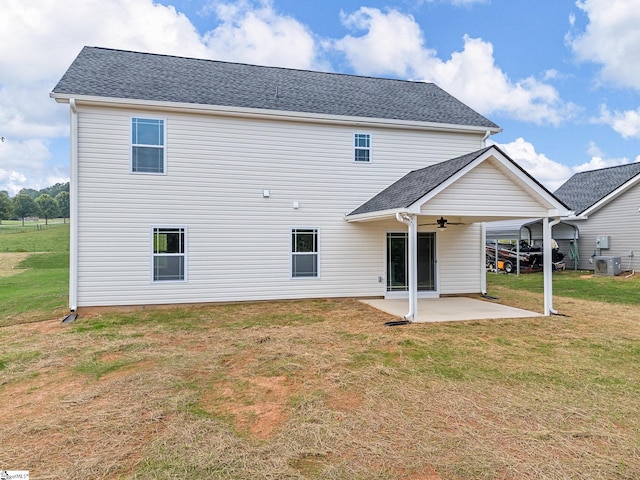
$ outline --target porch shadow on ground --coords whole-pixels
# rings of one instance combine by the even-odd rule
[[[517,308],[502,305],[488,301],[464,297],[442,297],[444,298],[424,299],[418,299],[418,315],[415,321],[422,322],[438,322],[512,318],[526,318],[543,316],[542,314]],[[408,299],[363,299],[362,302],[397,317],[402,317],[408,312],[409,306]]]

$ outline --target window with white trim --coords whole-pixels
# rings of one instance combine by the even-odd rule
[[[292,242],[291,251],[291,275],[293,278],[308,277],[318,277],[318,229],[313,229],[293,228],[291,238]]]
[[[153,227],[152,242],[153,240],[153,251],[152,278],[154,282],[173,281],[186,281],[186,227]]]
[[[138,173],[165,174],[166,170],[165,131],[165,121],[161,119],[132,118],[131,131],[132,135],[131,138],[132,145],[131,150],[131,172]]]
[[[371,162],[371,135],[362,133],[354,133],[354,162]]]

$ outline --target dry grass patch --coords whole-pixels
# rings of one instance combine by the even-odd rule
[[[11,253],[0,253],[0,277],[5,277],[13,275],[22,271],[23,270],[15,268],[26,258],[33,253]]]
[[[0,420],[6,436],[0,455],[0,466],[30,470],[35,478],[371,479],[425,480],[482,478],[489,479],[632,479],[640,477],[640,372],[640,327],[636,309],[562,298],[555,306],[571,317],[561,317],[385,327],[388,316],[354,300],[333,300],[227,305],[82,317],[72,325],[49,322],[0,328]],[[516,307],[535,300],[517,291]]]

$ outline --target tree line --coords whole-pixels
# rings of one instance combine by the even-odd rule
[[[70,213],[69,184],[68,182],[64,184],[59,183],[53,186],[38,191],[33,189],[22,189],[15,197],[9,197],[8,192],[4,191],[0,191],[0,221],[11,219],[21,219],[24,226],[25,218],[34,217],[44,218],[47,225],[49,219],[58,218],[69,218]]]

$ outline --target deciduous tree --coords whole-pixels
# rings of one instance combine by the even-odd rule
[[[63,218],[66,224],[66,218],[70,218],[70,197],[69,192],[63,191],[55,195],[55,199],[58,204],[59,209],[59,213]]]
[[[43,194],[38,196],[35,201],[37,205],[40,216],[45,218],[45,223],[47,226],[49,218],[54,218],[58,215],[59,209],[58,204],[54,198],[47,194]]]
[[[13,198],[13,205],[14,213],[17,217],[22,219],[22,225],[24,226],[25,217],[38,215],[38,207],[33,198],[29,195],[24,193],[20,193]]]
[[[13,208],[11,200],[8,195],[7,191],[0,191],[0,225],[3,219],[4,220],[11,218]]]

